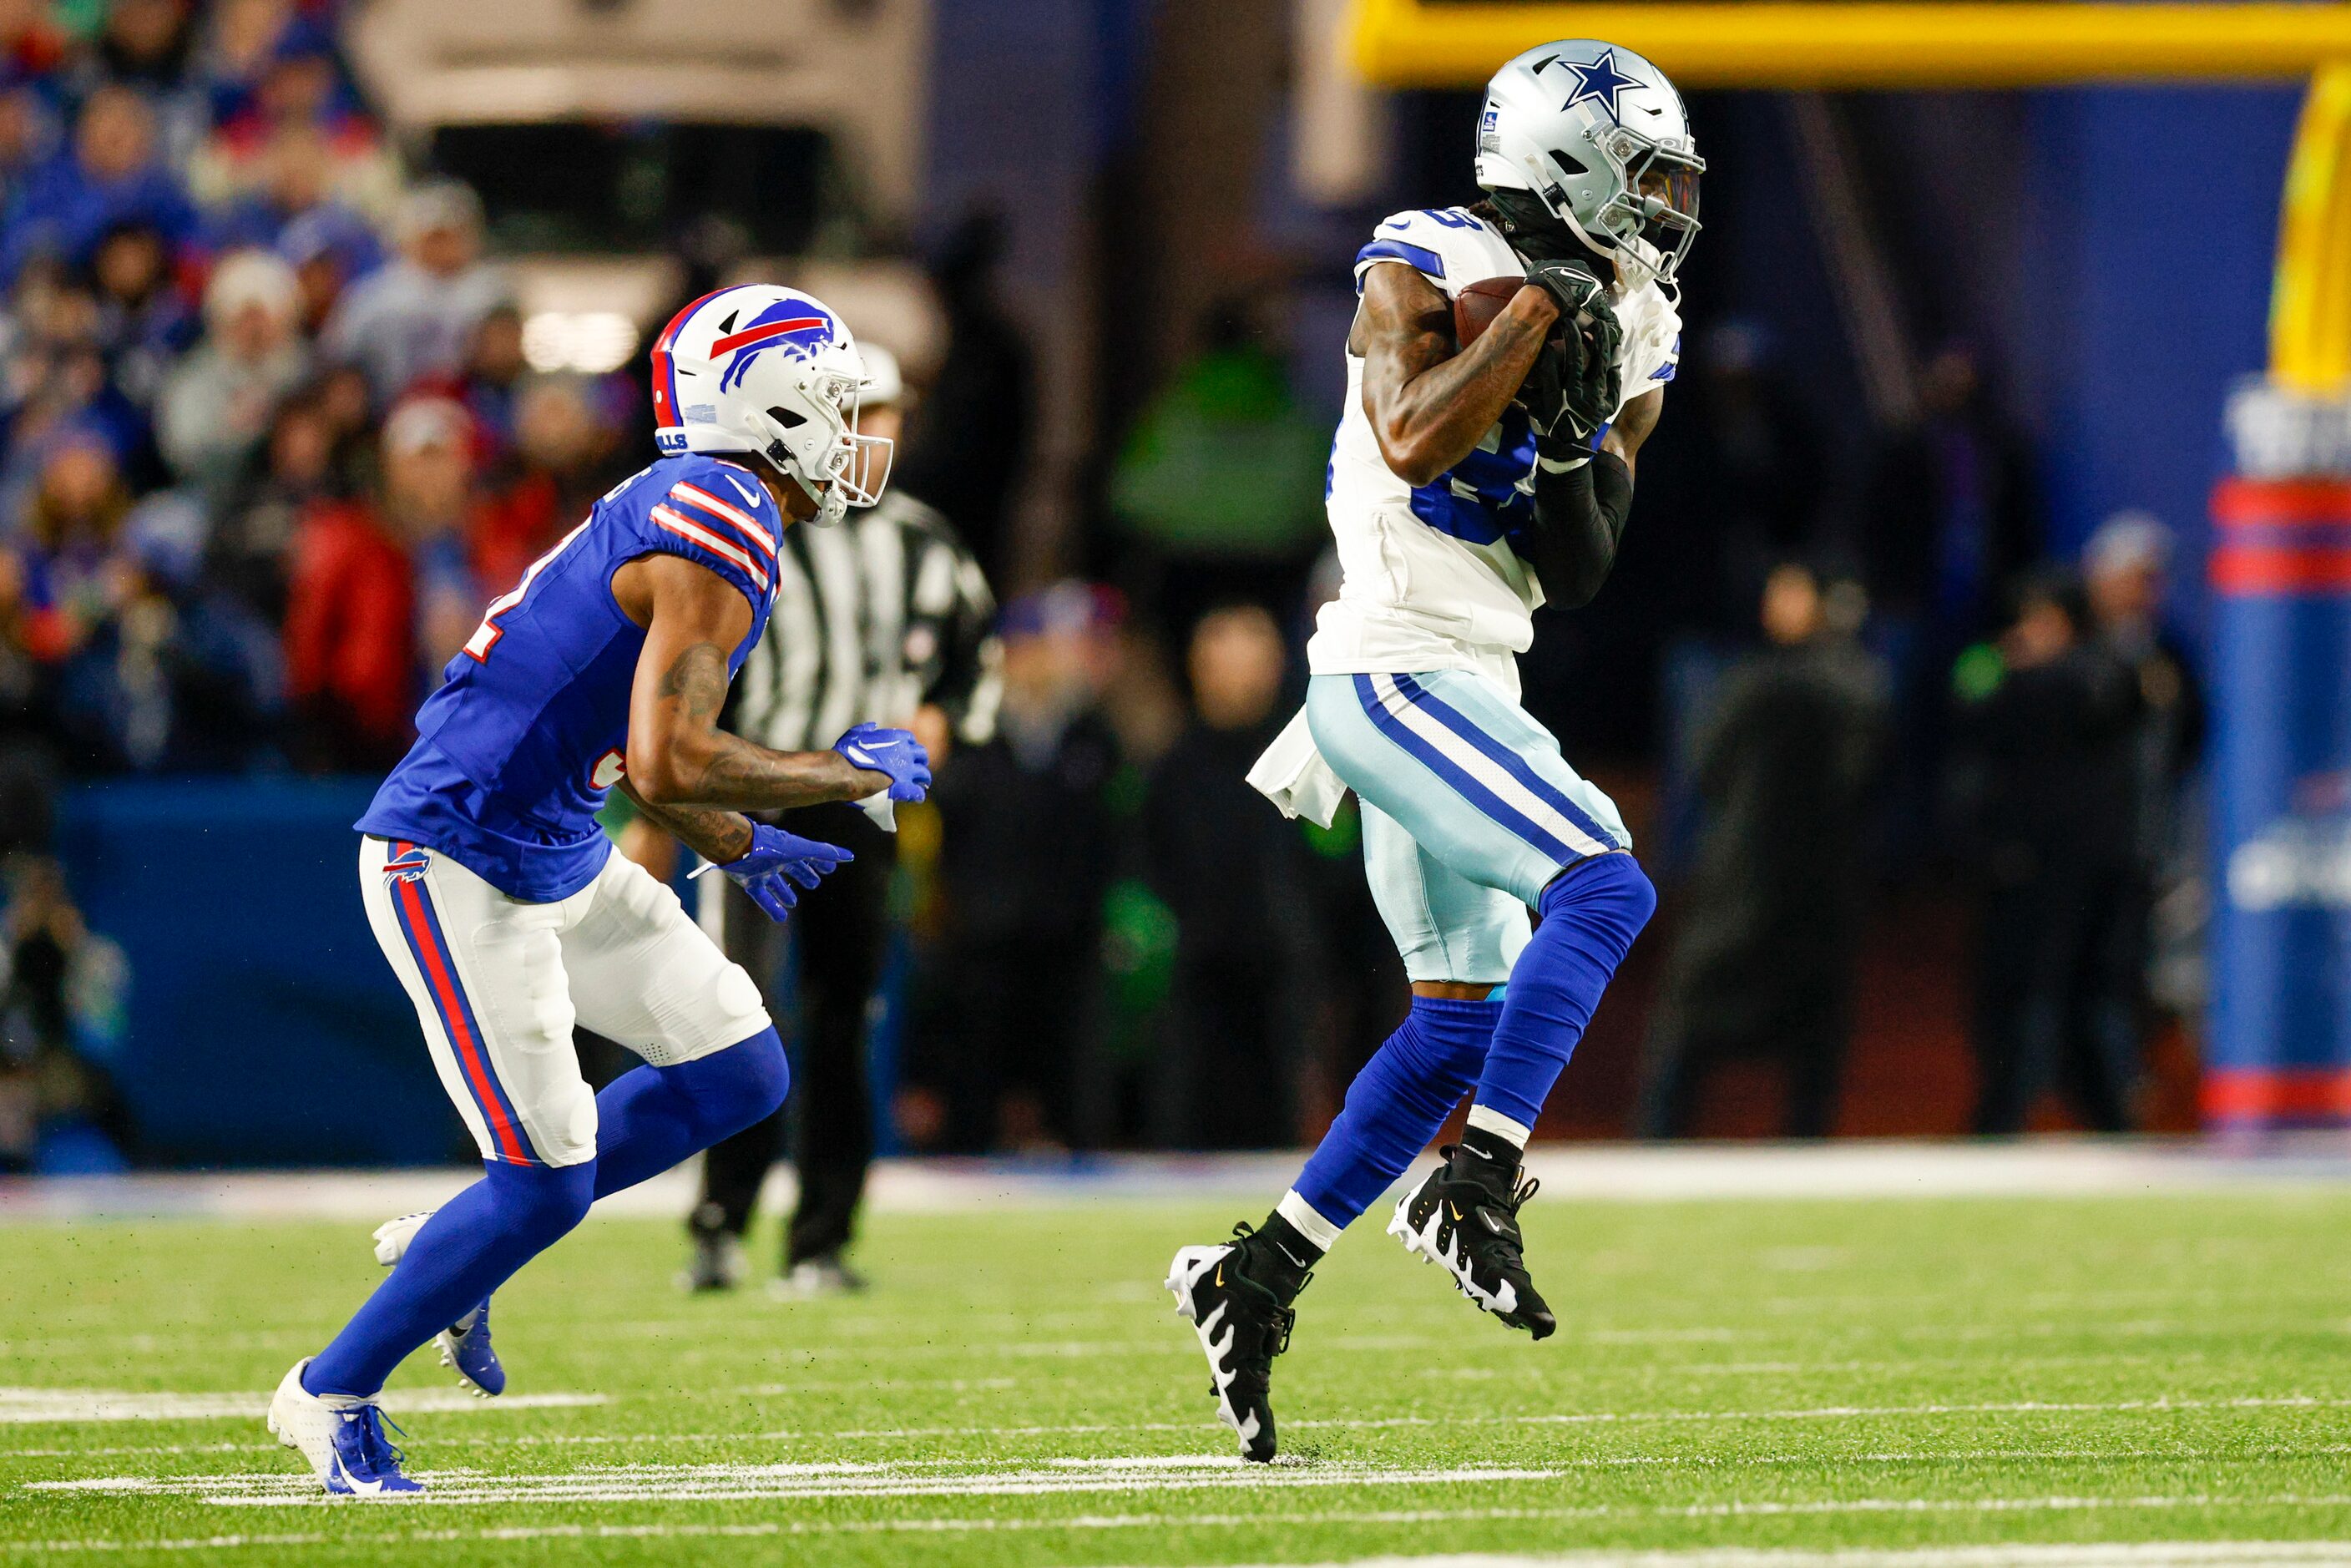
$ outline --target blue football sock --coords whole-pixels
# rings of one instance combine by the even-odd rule
[[[644,1181],[772,1113],[785,1100],[790,1081],[787,1058],[778,1033],[771,1028],[732,1047],[684,1063],[664,1067],[641,1066],[618,1077],[597,1096],[599,1129],[594,1196],[599,1198]]]
[[[596,1172],[593,1163],[562,1167],[491,1163],[484,1177],[439,1208],[412,1239],[401,1261],[329,1346],[311,1361],[302,1378],[303,1388],[314,1394],[372,1396],[405,1356],[470,1311],[519,1268],[574,1228],[590,1207]]]
[[[1543,1102],[1587,1027],[1601,995],[1656,905],[1654,887],[1631,855],[1613,852],[1581,862],[1552,880],[1541,897],[1541,922],[1515,962],[1474,1103],[1529,1129],[1535,1124]]]
[[[489,1164],[484,1179],[440,1207],[413,1239],[399,1265],[304,1375],[303,1386],[314,1394],[372,1396],[403,1357],[483,1301],[519,1268],[574,1228],[595,1198],[639,1183],[763,1118],[782,1103],[789,1080],[782,1044],[772,1028],[724,1051],[669,1068],[641,1067],[619,1077],[599,1095],[599,1156],[590,1164],[563,1167]]]
[[[1357,1075],[1348,1089],[1343,1109],[1309,1160],[1292,1191],[1331,1228],[1312,1239],[1322,1247],[1366,1209],[1426,1147],[1478,1076],[1504,1003],[1415,997],[1408,1018]]]

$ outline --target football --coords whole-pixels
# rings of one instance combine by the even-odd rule
[[[1499,277],[1472,282],[1464,287],[1453,302],[1454,327],[1458,348],[1468,348],[1504,309],[1525,282],[1520,277]]]

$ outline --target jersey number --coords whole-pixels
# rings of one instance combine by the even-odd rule
[[[483,619],[464,647],[464,653],[478,663],[484,663],[505,632],[497,620],[523,600],[537,577],[580,535],[592,518],[584,519],[528,567],[514,589],[491,600]]]

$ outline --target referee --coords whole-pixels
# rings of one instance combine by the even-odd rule
[[[993,733],[1000,685],[992,594],[977,564],[941,514],[892,486],[874,507],[852,511],[840,526],[790,528],[780,537],[774,606],[766,633],[733,684],[724,727],[777,750],[820,748],[862,720],[914,729],[939,765],[954,739],[982,745]],[[787,1116],[797,1106],[798,1207],[788,1229],[778,1292],[819,1296],[863,1287],[843,1260],[872,1152],[872,1113],[863,1052],[865,1029],[889,936],[888,906],[896,841],[853,803],[835,803],[787,811],[772,819],[792,832],[851,848],[856,858],[801,894],[789,925],[770,922],[731,881],[716,877],[702,883],[703,925],[760,986],[772,1014],[788,937],[797,949],[797,1031],[779,1016],[778,1030],[797,1044],[794,1103],[706,1152],[701,1199],[688,1220],[695,1249],[684,1283],[697,1291],[732,1288],[743,1275],[741,1242],[768,1168],[783,1151]],[[897,362],[884,349],[860,344],[868,374],[857,423],[860,434],[898,438],[904,392]],[[626,830],[624,851],[659,873],[675,854],[669,841],[640,818]]]

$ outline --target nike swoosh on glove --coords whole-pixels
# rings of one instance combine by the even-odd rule
[[[1562,314],[1558,334],[1549,341],[1523,387],[1521,400],[1540,437],[1555,449],[1546,455],[1556,458],[1570,455],[1555,448],[1589,445],[1593,434],[1614,416],[1622,393],[1621,369],[1618,360],[1624,331],[1604,287],[1588,267],[1575,261],[1539,263],[1530,269],[1525,281],[1544,287],[1559,303]]]
[[[923,800],[933,779],[925,749],[911,732],[864,722],[856,726],[835,741],[833,748],[859,768],[885,774],[891,780],[887,792],[894,801],[910,802]]]
[[[740,858],[714,867],[736,882],[757,906],[778,924],[787,920],[798,896],[793,884],[812,890],[824,876],[855,857],[849,849],[801,837],[768,824],[754,822],[751,846]]]

